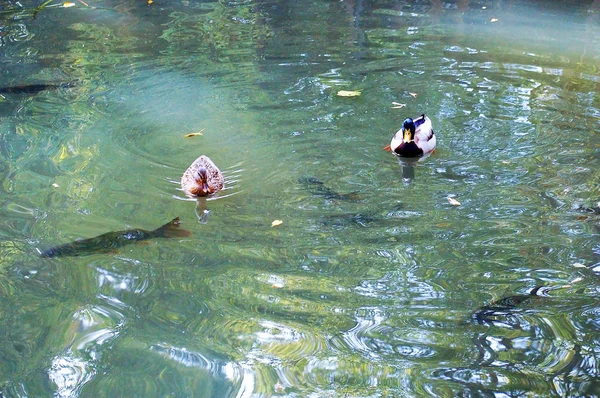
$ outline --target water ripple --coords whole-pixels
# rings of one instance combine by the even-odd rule
[[[159,354],[169,359],[182,364],[187,367],[195,367],[204,369],[215,376],[221,374],[222,377],[228,373],[225,368],[227,364],[221,363],[217,360],[211,359],[207,356],[201,353],[192,351],[184,347],[183,348],[164,345],[165,344],[158,344],[150,347],[150,350]]]

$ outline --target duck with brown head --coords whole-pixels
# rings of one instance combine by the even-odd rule
[[[224,184],[224,178],[218,167],[213,163],[211,159],[204,155],[202,155],[193,162],[184,173],[181,179],[181,186],[186,195],[194,198],[198,198],[197,202],[196,211],[199,221],[203,223],[207,222],[208,212],[205,197],[215,194],[223,188]]]
[[[211,159],[204,155],[202,155],[193,162],[184,173],[181,179],[181,186],[186,195],[193,197],[203,197],[211,195],[221,190],[224,184],[224,178],[221,172]]]

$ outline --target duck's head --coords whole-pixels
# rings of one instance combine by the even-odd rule
[[[191,191],[192,194],[196,196],[206,196],[213,193],[208,184],[208,176],[207,169],[203,167],[199,167],[194,176],[195,184],[194,188]]]
[[[415,132],[415,126],[414,122],[412,118],[406,118],[403,123],[402,129],[403,133],[403,142],[405,143],[409,143],[413,141],[414,140]]]

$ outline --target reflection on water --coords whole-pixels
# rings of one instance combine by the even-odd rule
[[[87,0],[70,7],[53,3],[31,15],[39,3],[9,1],[0,6],[0,285],[0,396],[189,396],[216,397],[293,396],[486,396],[491,395],[596,396],[598,388],[598,274],[600,270],[599,218],[600,46],[600,2],[470,1],[281,1],[130,3]],[[137,227],[151,230],[178,215],[191,236],[185,239],[154,239],[83,257],[40,258],[35,248]],[[211,215],[207,223],[197,223],[194,200],[185,197],[178,183],[183,172],[199,154],[207,154],[223,171],[226,187],[205,204]],[[408,115],[427,113],[436,127],[437,152],[416,162],[381,151]],[[337,97],[341,90],[360,90],[360,97]],[[203,135],[188,139],[184,135],[203,130]]]

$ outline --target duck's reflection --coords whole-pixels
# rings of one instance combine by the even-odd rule
[[[414,180],[415,176],[415,165],[418,160],[414,159],[398,158],[399,163],[402,168],[402,181],[405,183],[410,183]]]
[[[422,156],[417,158],[412,158],[398,157],[398,162],[402,168],[402,181],[408,184],[412,182],[415,178],[415,167],[418,163],[423,161],[425,159],[430,156],[430,154],[426,154]]]
[[[196,203],[195,212],[199,222],[203,224],[207,223],[210,212],[207,208],[207,202],[205,197],[198,197],[196,201]]]

